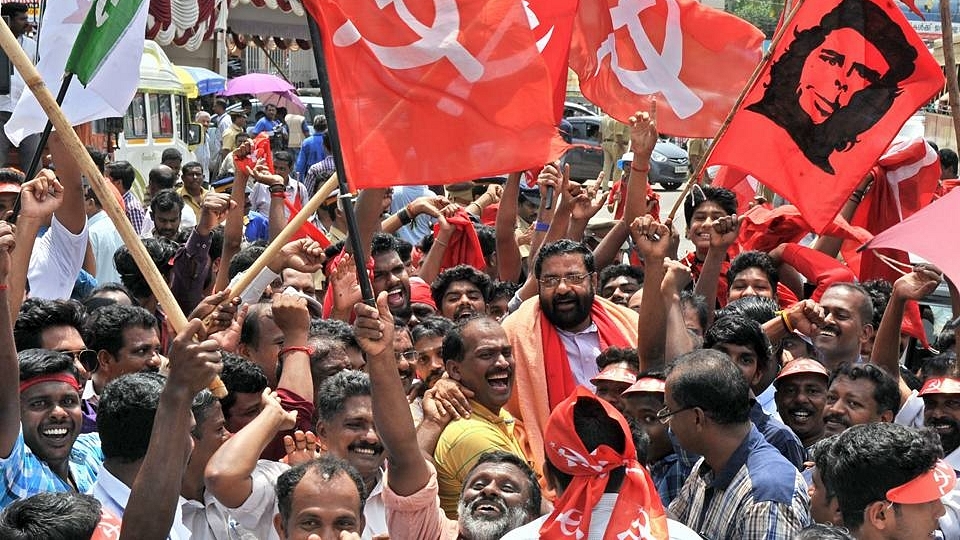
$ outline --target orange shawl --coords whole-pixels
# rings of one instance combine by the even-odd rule
[[[523,303],[518,310],[506,318],[502,323],[513,349],[513,355],[516,363],[515,388],[506,409],[521,422],[528,446],[526,454],[533,460],[537,473],[541,472],[544,461],[543,434],[551,411],[544,363],[539,297],[534,296]],[[632,310],[612,303],[596,295],[595,301],[601,305],[613,323],[627,339],[632,347],[637,347],[638,327],[638,314]],[[606,344],[611,340],[600,340]]]

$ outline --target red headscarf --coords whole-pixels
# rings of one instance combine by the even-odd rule
[[[553,410],[544,433],[546,458],[559,470],[574,477],[556,503],[554,510],[541,527],[540,538],[549,540],[571,538],[576,539],[588,537],[592,510],[603,494],[611,471],[621,467],[626,467],[624,480],[604,535],[604,540],[616,540],[620,538],[665,539],[669,537],[665,512],[649,473],[636,459],[636,451],[626,419],[610,404],[598,398],[582,386]],[[576,403],[582,399],[595,401],[601,405],[609,417],[620,425],[625,439],[625,447],[622,453],[602,444],[591,452],[587,451],[575,429],[573,417]]]

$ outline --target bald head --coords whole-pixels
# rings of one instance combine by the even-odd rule
[[[154,167],[149,171],[148,178],[148,191],[151,197],[163,189],[172,189],[176,183],[177,174],[170,166],[160,164]]]

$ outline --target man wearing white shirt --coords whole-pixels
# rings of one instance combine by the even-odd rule
[[[287,201],[295,206],[303,207],[310,198],[303,183],[299,181],[291,175],[294,163],[293,158],[288,151],[277,151],[273,156],[275,173],[285,179],[285,196]],[[269,188],[261,183],[256,183],[250,196],[252,209],[264,215],[269,215],[270,207],[270,195]],[[290,215],[289,209],[284,209],[288,220]]]

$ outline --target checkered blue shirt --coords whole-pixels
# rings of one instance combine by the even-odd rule
[[[58,476],[25,445],[21,430],[10,454],[6,459],[0,459],[0,470],[3,476],[4,489],[0,497],[0,508],[4,508],[14,501],[43,492],[60,492],[73,491],[73,487]],[[85,493],[93,486],[100,466],[103,460],[99,433],[80,434],[70,453],[70,471],[80,493]]]

